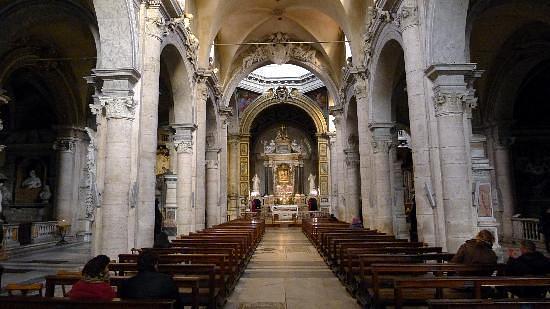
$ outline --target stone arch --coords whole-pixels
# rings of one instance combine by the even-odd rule
[[[194,122],[193,113],[193,80],[189,73],[186,62],[182,56],[180,49],[178,49],[176,45],[166,44],[163,48],[161,55],[166,65],[171,84],[174,104],[174,110],[173,121],[180,124],[185,123],[189,124]]]
[[[229,82],[228,82],[222,97],[221,102],[224,106],[229,106],[231,97],[240,82],[247,76],[255,70],[266,65],[273,64],[268,60],[267,60],[256,63],[245,70],[241,70],[233,75]],[[297,59],[291,59],[288,63],[303,67],[311,72],[322,81],[327,88],[333,102],[337,102],[338,98],[338,89],[336,85],[332,79],[324,73],[320,68],[313,64],[308,62],[301,61]]]
[[[402,45],[400,41],[400,36],[394,31],[382,33],[385,34],[377,43],[373,57],[371,83],[369,83],[369,93],[372,93],[369,97],[369,123],[389,123],[394,121],[391,98],[396,76],[404,57]]]
[[[93,2],[99,30],[99,39],[101,48],[98,51],[98,55],[97,68],[102,69],[125,68],[135,68],[137,65],[138,36],[137,29],[137,19],[139,8],[138,4],[134,1],[130,0],[93,0]],[[128,33],[131,35],[119,35],[122,33]]]
[[[296,106],[302,109],[310,116],[314,123],[318,134],[326,134],[328,131],[328,125],[319,107],[307,97],[301,94],[294,94],[291,92],[286,100],[279,100],[275,95],[266,94],[261,97],[251,106],[246,109],[241,121],[240,132],[241,135],[249,135],[252,124],[257,115],[259,115],[262,111],[271,106],[284,103]]]
[[[454,1],[430,1],[426,13],[427,18],[425,23],[429,26],[426,32],[428,34],[427,41],[428,43],[427,54],[428,63],[434,64],[443,63],[466,63],[466,32],[465,34],[467,14],[470,1],[466,0],[456,0]],[[422,12],[417,12],[420,17]]]

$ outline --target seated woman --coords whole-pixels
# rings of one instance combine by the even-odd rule
[[[109,283],[109,272],[108,267],[110,260],[108,256],[104,255],[98,255],[86,263],[82,271],[83,278],[76,283],[69,292],[68,295],[70,299],[81,300],[85,299],[90,300],[111,300],[117,295]]]

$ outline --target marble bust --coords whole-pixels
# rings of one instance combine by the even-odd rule
[[[25,178],[21,184],[21,187],[31,189],[40,188],[42,185],[40,178],[37,177],[36,174],[35,170],[30,170],[29,175],[26,179]]]

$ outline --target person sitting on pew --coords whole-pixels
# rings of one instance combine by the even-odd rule
[[[160,231],[159,233],[155,235],[154,244],[153,248],[170,248],[171,246],[167,233],[164,231]]]
[[[497,257],[495,253],[492,249],[493,244],[495,239],[492,233],[487,230],[481,230],[474,239],[467,240],[458,250],[450,262],[469,265],[483,264],[488,265],[497,265]],[[493,273],[494,269],[490,267],[486,270],[475,274],[481,276],[490,275]]]
[[[338,222],[338,220],[335,216],[334,214],[330,214],[329,221],[330,222]]]
[[[108,267],[110,260],[108,256],[104,255],[98,255],[87,262],[82,271],[83,278],[74,284],[68,295],[70,299],[77,300],[111,300],[116,297],[116,293],[109,283],[109,272]]]
[[[180,298],[178,290],[171,276],[170,275],[158,272],[158,255],[151,251],[144,251],[138,255],[137,263],[138,271],[137,275],[125,281],[120,288],[119,295],[121,298],[132,299],[172,299],[176,301],[176,308],[180,308]]]
[[[545,275],[550,273],[550,260],[541,253],[537,251],[535,243],[529,240],[522,240],[520,243],[520,248],[521,256],[516,258],[510,257],[506,265],[505,274],[511,276],[521,276],[532,275],[530,276]],[[515,288],[510,288],[510,292],[522,298],[544,298],[548,289],[545,287],[517,287]]]

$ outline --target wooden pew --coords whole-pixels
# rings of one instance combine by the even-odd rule
[[[67,309],[71,308],[88,309],[95,309],[99,308],[106,309],[124,308],[147,309],[173,309],[175,301],[171,300],[127,300],[115,299],[111,301],[89,300],[72,300],[68,298],[53,298],[33,297],[11,296],[0,297],[0,307],[3,309],[26,309],[30,308],[37,309]]]
[[[220,282],[216,280],[216,265],[210,264],[159,264],[158,269],[160,272],[170,274],[174,276],[184,275],[185,276],[197,276],[200,278],[199,283],[199,302],[200,306],[207,306],[210,308],[216,308],[216,305],[225,303],[225,293],[222,287],[216,284]],[[137,264],[133,263],[111,263],[108,270],[117,272],[123,276],[130,272],[133,273],[137,272]],[[184,298],[185,303],[190,303],[189,299]]]
[[[194,276],[175,276],[173,279],[181,294],[190,294],[191,302],[188,304],[195,308],[199,309],[199,285],[200,277]],[[81,276],[75,275],[49,275],[45,277],[46,283],[46,291],[45,295],[48,299],[54,297],[55,289],[56,286],[71,286],[81,279]],[[109,278],[110,282],[110,285],[119,288],[125,280],[128,280],[132,276],[113,276]],[[181,293],[182,289],[186,291],[190,289],[191,293]]]
[[[216,265],[216,285],[224,289],[224,293],[229,293],[229,286],[233,284],[236,277],[236,275],[231,271],[229,263],[229,254],[164,254],[158,256],[159,260],[159,264],[212,264]],[[137,263],[137,259],[138,255],[126,254],[119,254],[119,263]]]
[[[414,293],[405,293],[405,290],[409,290],[414,289],[416,294],[419,289],[431,288],[434,289],[464,289],[472,291],[471,298],[478,299],[482,299],[482,287],[489,286],[503,286],[507,287],[528,286],[545,286],[550,287],[550,277],[450,277],[448,278],[434,278],[396,279],[394,283],[394,300],[396,309],[402,308],[403,304],[408,304],[412,302],[425,304],[427,299],[411,299]],[[442,291],[441,296],[444,297],[444,293]]]
[[[366,274],[367,278],[363,279],[360,283],[357,295],[358,302],[365,306],[369,305],[373,305],[377,307],[388,305],[393,305],[394,289],[394,280],[399,279],[411,279],[417,277],[439,277],[455,275],[458,271],[462,274],[473,275],[481,271],[486,271],[489,267],[494,271],[499,271],[505,268],[505,264],[491,265],[469,265],[449,263],[432,263],[422,264],[418,263],[410,264],[387,264],[373,264],[367,269]],[[422,289],[413,291],[420,296]],[[434,292],[430,290],[426,296],[431,296]],[[436,291],[436,295],[439,295],[440,291]]]
[[[483,309],[487,308],[504,309],[519,309],[523,308],[540,309],[550,308],[550,299],[540,299],[536,300],[532,299],[435,299],[427,301],[429,309]]]

